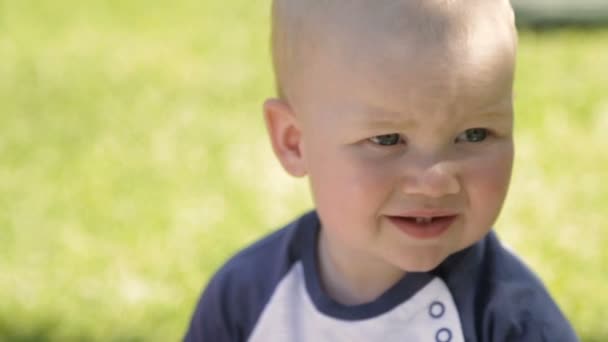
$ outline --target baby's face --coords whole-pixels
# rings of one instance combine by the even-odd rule
[[[370,258],[405,271],[426,271],[435,267],[451,254],[467,247],[479,240],[489,231],[498,216],[509,185],[513,156],[512,128],[513,124],[512,91],[513,62],[511,56],[472,54],[470,49],[447,49],[420,45],[393,56],[378,51],[357,53],[342,56],[331,54],[318,58],[304,80],[299,84],[297,97],[292,104],[302,131],[303,155],[314,198],[323,226],[321,238],[334,255],[340,255],[351,260]]]

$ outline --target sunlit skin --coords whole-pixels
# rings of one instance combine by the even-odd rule
[[[366,49],[365,41],[347,39],[342,49],[315,55],[305,77],[299,77],[292,86],[294,96],[289,99],[269,99],[265,105],[266,120],[275,152],[288,172],[296,176],[308,175],[315,205],[322,223],[318,251],[323,284],[330,296],[343,304],[360,304],[374,300],[408,272],[430,271],[450,255],[471,245],[482,238],[492,227],[500,211],[507,192],[513,160],[513,117],[512,94],[513,60],[512,41],[485,43],[488,26],[480,30],[481,52],[471,53],[480,47],[474,38],[469,45],[455,46],[440,42],[427,43],[420,40],[399,41],[398,48],[388,40],[374,44],[374,50]],[[436,236],[421,238],[405,233],[390,218],[409,216],[413,213],[447,213],[453,217],[448,229]],[[495,53],[485,53],[489,46]]]

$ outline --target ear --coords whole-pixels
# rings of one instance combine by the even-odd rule
[[[285,101],[278,99],[267,99],[264,104],[264,111],[265,121],[272,145],[275,154],[286,171],[293,176],[298,177],[305,176],[307,173],[302,151],[302,133],[297,119],[291,108]]]

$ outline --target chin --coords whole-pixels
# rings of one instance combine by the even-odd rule
[[[406,272],[428,272],[433,270],[439,266],[446,258],[445,256],[434,256],[430,257],[419,257],[414,260],[411,260],[411,262],[401,262],[399,265],[400,268]]]

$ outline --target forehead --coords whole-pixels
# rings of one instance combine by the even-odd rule
[[[452,51],[434,45],[426,46],[413,46],[408,52],[391,55],[384,53],[364,53],[327,56],[316,63],[301,84],[298,103],[305,112],[324,116],[331,115],[336,119],[341,118],[386,120],[396,116],[418,117],[422,115],[429,118],[433,116],[441,119],[446,116],[463,117],[469,113],[490,112],[500,112],[510,114],[513,74],[513,60],[508,51],[503,53],[487,54],[480,57],[478,53],[470,54],[467,49],[460,51]]]

